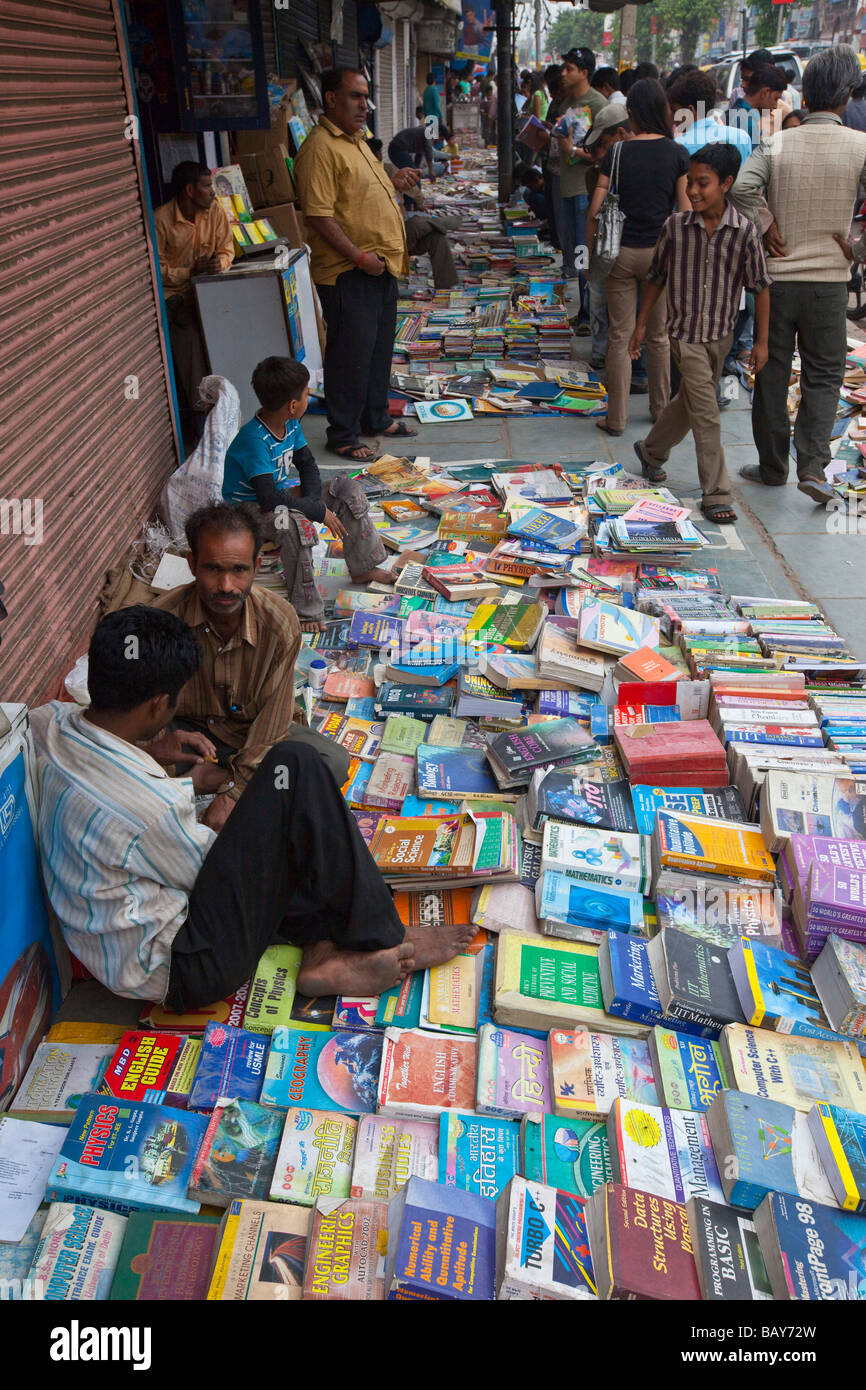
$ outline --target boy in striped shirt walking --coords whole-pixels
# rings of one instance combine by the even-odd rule
[[[639,356],[649,313],[667,286],[668,326],[672,352],[681,373],[680,390],[660,415],[647,437],[633,445],[644,474],[652,484],[666,480],[663,466],[673,448],[692,430],[702,493],[701,511],[707,519],[724,525],[736,521],[722,443],[716,388],[731,343],[744,288],[755,294],[755,340],[748,366],[757,374],[768,360],[769,280],[760,234],[752,221],[738,213],[726,198],[740,167],[740,155],[734,146],[714,141],[691,156],[687,190],[693,211],[674,213],[667,219],[657,242],[640,311],[628,347],[633,360]]]

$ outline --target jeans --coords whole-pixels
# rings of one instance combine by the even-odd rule
[[[583,269],[578,272],[575,262],[575,251],[579,248],[584,249],[586,242],[586,215],[588,207],[588,197],[584,195],[577,195],[560,199],[562,207],[562,236],[563,272],[566,278],[573,278],[578,275],[580,286],[581,313],[583,309],[587,281]]]
[[[757,375],[752,406],[752,426],[762,480],[770,485],[786,483],[789,468],[790,434],[787,400],[793,353],[796,346],[801,358],[801,396],[793,431],[798,478],[815,477],[823,479],[824,469],[830,461],[830,441],[845,367],[848,293],[847,281],[829,282],[776,281],[770,286],[769,360]]]

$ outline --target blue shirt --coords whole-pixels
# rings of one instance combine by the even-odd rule
[[[752,151],[752,142],[747,130],[733,126],[729,126],[710,117],[707,117],[694,122],[687,132],[676,137],[676,142],[684,147],[689,155],[693,155],[705,145],[717,142],[732,144],[740,151],[742,161],[748,158]]]
[[[299,420],[288,421],[284,438],[278,439],[257,416],[241,427],[229,446],[225,458],[222,494],[224,499],[236,502],[256,502],[256,494],[250,480],[256,476],[271,475],[278,490],[296,485],[299,481],[297,470],[292,466],[294,451],[307,447]]]

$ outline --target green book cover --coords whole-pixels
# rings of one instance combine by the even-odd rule
[[[302,957],[301,948],[285,944],[277,944],[268,948],[261,957],[252,980],[243,1023],[244,1028],[257,1033],[271,1034],[277,1025],[290,1026],[298,975]]]
[[[564,1119],[548,1113],[537,1112],[527,1115],[521,1123],[520,1154],[520,1172],[526,1178],[588,1199],[596,1188],[612,1180],[608,1141],[605,1124],[590,1120]]]
[[[650,1048],[662,1103],[672,1109],[699,1110],[708,1108],[718,1092],[726,1087],[727,1079],[720,1049],[717,1042],[656,1026],[650,1039]]]
[[[396,713],[387,717],[386,726],[380,749],[381,752],[404,753],[412,754],[419,744],[423,742],[428,726],[426,722],[406,714]]]
[[[221,1218],[216,1215],[181,1215],[135,1211],[128,1218],[109,1295],[109,1301],[205,1301]]]
[[[520,602],[515,604],[481,605],[467,626],[466,635],[489,644],[501,643],[514,648],[528,647],[533,641],[546,611],[543,604]]]

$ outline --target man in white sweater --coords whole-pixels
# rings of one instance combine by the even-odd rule
[[[849,264],[837,237],[848,238],[854,206],[866,195],[866,134],[845,127],[842,118],[851,92],[863,78],[854,49],[839,44],[812,57],[803,76],[803,102],[809,113],[799,128],[780,132],[760,144],[743,166],[729,197],[739,211],[752,217],[762,229],[772,279],[768,363],[756,378],[751,423],[760,463],[740,469],[740,475],[751,482],[778,487],[787,482],[790,441],[787,396],[795,345],[801,360],[801,397],[794,428],[799,490],[822,504],[834,498],[823,471],[830,460],[830,443],[845,363]]]

